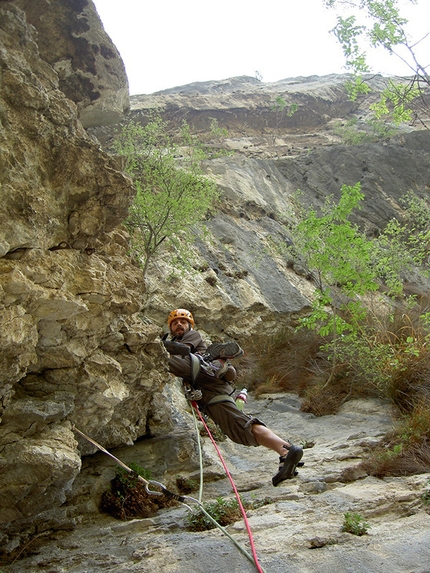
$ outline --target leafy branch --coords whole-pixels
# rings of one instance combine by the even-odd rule
[[[184,240],[193,225],[203,220],[218,198],[218,191],[215,183],[205,175],[202,169],[202,163],[206,156],[204,150],[198,141],[191,133],[189,126],[184,122],[176,143],[168,134],[166,124],[158,114],[150,115],[148,123],[144,126],[131,122],[124,126],[116,141],[116,151],[125,158],[125,170],[132,179],[137,193],[130,208],[128,217],[125,222],[130,232],[132,249],[142,266],[145,275],[150,261],[154,257],[163,242],[168,241],[173,243],[180,235]]]
[[[404,62],[409,68],[413,76],[405,83],[400,84],[389,80],[380,100],[373,108],[377,117],[392,115],[392,120],[397,124],[410,121],[418,115],[419,106],[423,104],[428,114],[428,104],[423,100],[424,91],[430,84],[427,65],[420,61],[417,55],[417,47],[429,34],[417,41],[410,40],[407,30],[408,20],[402,16],[397,0],[323,0],[324,5],[329,8],[339,10],[346,9],[347,15],[339,15],[333,32],[341,45],[345,58],[345,67],[353,74],[353,79],[347,83],[346,88],[351,99],[356,99],[359,94],[369,93],[370,88],[363,76],[371,71],[364,45],[369,45],[374,48],[380,48]],[[365,24],[358,24],[359,19],[366,22]],[[410,0],[411,4],[416,4],[416,0]],[[402,55],[402,49],[406,55]]]

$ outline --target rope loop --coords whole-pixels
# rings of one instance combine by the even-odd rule
[[[145,488],[147,494],[153,496],[164,496],[182,503],[186,498],[168,490],[164,485],[159,482],[153,480],[149,480],[146,485]],[[149,489],[149,486],[153,486],[157,487],[162,491],[156,491],[152,489]]]

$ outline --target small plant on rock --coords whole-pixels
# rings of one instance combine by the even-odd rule
[[[216,521],[221,525],[224,526],[239,520],[241,515],[239,505],[237,499],[226,500],[220,496],[213,502],[208,502],[203,505],[204,510]],[[202,531],[212,529],[216,527],[200,508],[198,508],[187,516],[187,524],[189,530],[196,531]]]
[[[187,495],[199,489],[199,485],[198,481],[190,478],[186,478],[182,476],[176,476],[176,484],[178,491],[183,494]]]
[[[364,521],[364,519],[359,513],[355,512],[346,512],[344,515],[344,520],[342,528],[342,531],[350,533],[354,535],[360,536],[365,535],[370,527],[370,525]]]
[[[101,511],[109,514],[118,519],[124,520],[150,517],[156,514],[160,508],[168,507],[177,503],[163,496],[157,497],[149,495],[146,490],[145,484],[139,480],[138,476],[142,477],[146,480],[150,479],[150,472],[137,464],[131,463],[130,467],[136,473],[132,474],[127,472],[121,468],[117,469],[115,477],[112,479],[110,491],[105,491],[102,496],[101,505]]]
[[[225,526],[241,519],[241,512],[238,501],[234,498],[229,500],[219,497],[213,502],[208,502],[203,505],[204,512],[200,507],[190,513],[187,517],[187,526],[190,531],[201,531],[213,529],[215,525],[207,516],[205,512],[211,516],[220,526]],[[274,502],[271,498],[267,497],[259,500],[241,500],[242,504],[245,509],[255,509]]]
[[[424,505],[430,505],[430,480],[428,480],[428,486],[426,490],[424,492],[421,497],[421,499]]]

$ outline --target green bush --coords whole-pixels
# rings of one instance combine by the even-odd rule
[[[430,481],[429,479],[428,486],[428,487],[424,492],[421,497],[422,501],[424,504],[425,505],[430,505]]]
[[[188,125],[184,122],[181,132],[176,141],[168,134],[167,125],[158,114],[148,117],[148,123],[144,126],[131,122],[125,126],[117,137],[116,146],[117,153],[125,158],[125,170],[130,176],[136,189],[136,196],[130,208],[128,217],[125,223],[130,232],[132,252],[146,274],[149,263],[159,250],[162,244],[181,245],[187,244],[187,236],[192,226],[203,220],[215,203],[219,195],[215,182],[205,175],[202,168],[202,161],[208,157],[196,137],[192,136]]]
[[[124,520],[150,517],[156,514],[160,508],[169,507],[177,503],[164,496],[152,496],[147,493],[145,484],[140,481],[137,476],[141,476],[148,481],[151,477],[150,471],[132,462],[129,467],[136,473],[130,473],[121,467],[117,468],[116,475],[112,480],[110,490],[103,492],[100,509],[118,519]]]
[[[204,510],[222,527],[240,520],[242,515],[237,499],[235,498],[229,500],[219,497],[213,502],[208,502],[203,504]],[[205,514],[200,507],[188,514],[186,520],[188,529],[192,531],[201,531],[213,529],[215,525]],[[262,500],[241,500],[242,504],[245,509],[255,509],[267,504],[272,503],[272,499],[267,497]]]
[[[370,525],[364,521],[363,517],[359,513],[353,512],[346,512],[344,515],[344,520],[342,528],[342,531],[350,533],[354,535],[360,536],[365,535],[370,527]]]

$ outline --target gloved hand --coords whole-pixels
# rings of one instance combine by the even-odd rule
[[[184,356],[189,355],[191,350],[189,346],[188,345],[177,342],[165,340],[163,340],[163,343],[167,351],[172,355],[179,355]]]

